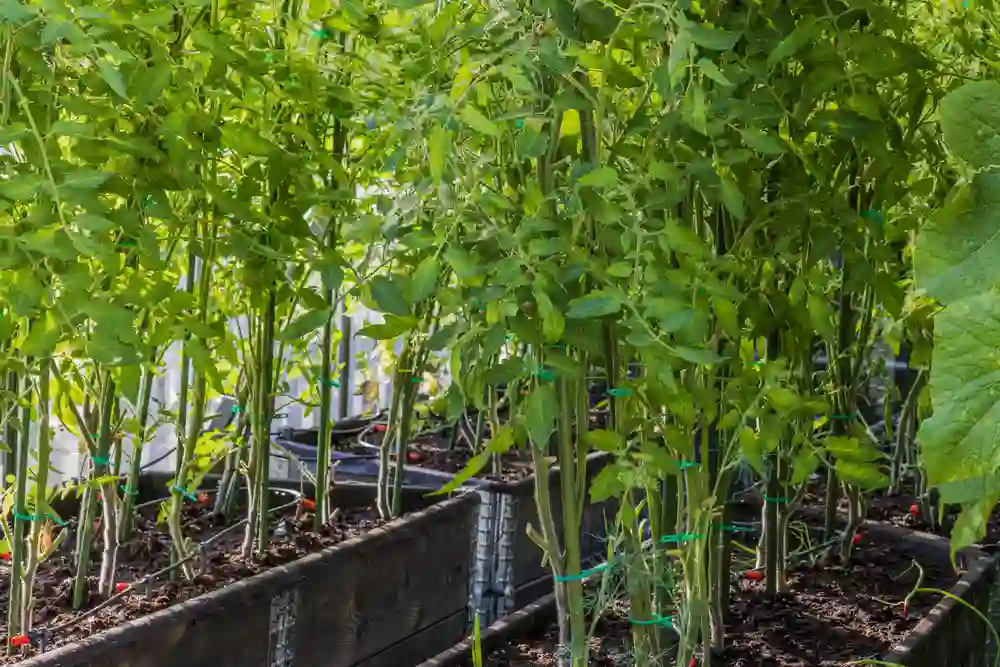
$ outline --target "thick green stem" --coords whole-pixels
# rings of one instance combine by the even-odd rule
[[[314,516],[314,528],[318,530],[328,521],[330,508],[328,500],[329,494],[330,451],[332,434],[331,423],[332,347],[333,335],[332,317],[324,323],[321,347],[320,407],[319,424],[319,436],[317,446],[316,488],[315,495],[316,510]],[[329,306],[333,305],[333,290],[326,290],[326,301]]]
[[[36,405],[39,428],[38,434],[37,471],[35,477],[35,505],[25,567],[23,571],[19,602],[21,606],[20,613],[21,620],[20,633],[31,632],[34,603],[33,596],[34,579],[42,556],[41,540],[43,532],[49,529],[46,518],[49,512],[48,501],[48,479],[50,467],[51,447],[51,430],[49,424],[50,392],[50,371],[48,362],[44,360],[41,364],[37,382],[37,401]]]
[[[119,541],[124,542],[130,538],[134,527],[134,511],[142,467],[142,455],[148,434],[148,427],[153,383],[155,376],[155,368],[154,364],[156,356],[154,352],[148,361],[148,365],[143,369],[142,384],[140,395],[137,430],[134,442],[130,467],[126,482],[123,488],[123,506],[119,526]]]
[[[571,394],[571,389],[582,385],[562,380],[558,385],[560,416],[558,432],[558,452],[560,487],[562,502],[564,565],[566,574],[574,576],[581,572],[581,551],[580,532],[582,505],[577,489],[577,466],[586,464],[582,461],[577,461],[574,450],[573,426],[574,404]],[[575,667],[584,667],[588,661],[585,615],[582,580],[577,579],[565,582],[567,611],[569,615],[571,664]]]
[[[113,592],[118,544],[117,523],[117,498],[116,480],[103,481],[99,483],[102,512],[103,549],[98,588],[99,595],[106,596]],[[109,372],[105,372],[102,385],[99,406],[99,428],[96,452],[92,459],[92,485],[98,480],[106,480],[110,475],[110,456],[113,437],[113,418],[116,404],[115,395],[115,384]]]
[[[10,579],[10,597],[8,609],[7,629],[9,638],[21,633],[21,574],[24,568],[25,552],[24,536],[27,522],[23,519],[27,514],[26,502],[28,482],[28,444],[30,440],[30,406],[27,405],[21,409],[20,428],[16,435],[19,446],[17,450],[17,460],[15,468],[15,495],[12,552],[12,575]],[[20,394],[22,389],[27,388],[29,381],[27,377],[20,377],[15,393]],[[8,642],[8,653],[13,653],[14,649]]]

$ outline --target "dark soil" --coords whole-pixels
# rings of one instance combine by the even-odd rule
[[[721,667],[837,667],[848,661],[881,656],[905,636],[936,603],[937,597],[924,595],[914,597],[906,615],[903,611],[903,601],[917,583],[918,574],[911,557],[894,544],[861,542],[848,564],[840,566],[801,565],[791,569],[788,593],[772,601],[764,597],[764,582],[735,578],[731,586],[732,598],[726,623],[727,647],[713,658],[712,664]],[[514,640],[489,654],[486,664],[492,667],[555,666],[559,641],[554,623],[534,636]],[[628,620],[606,617],[591,644],[593,666],[614,667],[631,663]],[[922,586],[949,589],[957,577],[948,568],[922,563],[925,574]]]
[[[408,445],[407,460],[410,465],[452,474],[460,473],[474,456],[472,451],[463,447],[447,449],[446,444],[438,441],[418,441]],[[534,471],[530,453],[525,451],[513,449],[501,455],[475,476],[493,481],[514,482],[529,477]]]
[[[312,529],[312,514],[291,507],[284,514],[276,513],[269,548],[263,557],[247,561],[239,556],[244,533],[242,526],[229,531],[206,548],[204,564],[197,556],[192,563],[198,575],[191,581],[165,574],[140,590],[130,591],[75,625],[61,629],[55,628],[82,614],[71,609],[74,569],[68,556],[60,554],[43,563],[36,578],[35,591],[36,605],[32,646],[23,649],[23,654],[14,656],[0,655],[0,664],[12,664],[42,651],[40,644],[44,635],[45,650],[80,640],[99,632],[190,599],[368,532],[382,523],[375,508],[344,509],[335,520],[318,533]],[[123,587],[167,566],[170,562],[169,537],[148,518],[140,518],[135,537],[119,549],[117,586]],[[198,542],[219,533],[225,528],[210,515],[207,507],[192,505],[184,509],[185,534]],[[10,569],[0,570],[0,606],[7,611]],[[92,593],[82,611],[94,608],[101,602],[96,593],[97,577],[91,577],[89,582]],[[95,536],[93,571],[99,566],[100,533]],[[2,640],[5,646],[10,640],[4,636]],[[47,628],[54,628],[50,633],[41,632]]]

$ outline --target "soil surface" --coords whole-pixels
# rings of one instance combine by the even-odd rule
[[[910,556],[894,544],[866,542],[864,537],[847,564],[828,567],[807,563],[791,568],[788,592],[773,601],[764,597],[764,582],[735,577],[731,585],[732,598],[726,621],[727,647],[713,657],[712,664],[721,667],[839,667],[848,661],[884,655],[895,643],[901,640],[937,602],[936,596],[916,595],[905,614],[902,603],[916,584],[919,576]],[[558,634],[554,624],[533,636],[516,639],[489,654],[485,663],[490,667],[549,667],[557,664]],[[590,643],[594,667],[616,667],[633,662],[629,653],[629,626],[626,618],[606,616]],[[925,574],[922,586],[949,589],[957,578],[948,567],[921,562]]]
[[[240,554],[243,537],[243,525],[227,531],[224,525],[209,513],[209,508],[192,504],[184,508],[183,519],[186,535],[197,542],[224,533],[204,549],[204,559],[196,556],[191,562],[197,575],[191,580],[166,574],[121,595],[114,601],[71,626],[59,627],[81,616],[102,601],[96,594],[97,577],[89,578],[90,597],[79,613],[71,608],[73,582],[75,573],[66,548],[42,564],[36,577],[34,627],[31,646],[23,649],[20,655],[0,655],[0,665],[14,663],[41,652],[89,637],[96,633],[176,604],[318,551],[369,531],[382,523],[375,508],[344,509],[330,524],[317,533],[312,527],[313,515],[296,507],[275,513],[270,544],[263,557],[244,560]],[[170,561],[169,536],[148,517],[139,517],[135,536],[119,548],[116,588],[121,589],[167,566]],[[7,611],[10,569],[0,570],[0,606]],[[100,558],[100,535],[96,532],[92,572],[96,572]],[[10,639],[1,635],[5,646]]]

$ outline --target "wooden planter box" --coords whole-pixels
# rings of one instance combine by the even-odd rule
[[[482,628],[498,619],[539,599],[554,589],[551,572],[542,565],[542,551],[527,535],[527,525],[540,529],[534,495],[535,475],[514,482],[500,482],[479,478],[470,478],[462,486],[477,491],[481,499],[477,522],[476,551],[470,596],[470,614],[478,614]],[[615,499],[597,503],[585,502],[581,526],[581,551],[585,563],[594,564],[605,561],[607,552],[607,527],[614,525],[618,504]],[[404,464],[404,484],[408,487],[433,491],[442,487],[453,478],[452,474]],[[562,534],[562,506],[558,468],[550,471],[550,488],[557,533]],[[589,494],[590,482],[612,459],[611,455],[599,452],[589,455],[587,460],[588,476],[586,488]]]
[[[892,648],[881,660],[906,667],[987,667],[994,664],[997,647],[991,646],[989,626],[976,613],[951,598],[943,596],[902,642]],[[971,549],[960,553],[959,561],[967,570],[949,592],[971,604],[986,617],[990,618],[990,605],[997,572],[997,560],[979,550]],[[555,597],[551,594],[497,622],[481,633],[480,642],[484,655],[517,637],[532,634],[555,618]],[[903,542],[914,554],[927,560],[948,563],[950,551],[947,540],[938,536],[915,532],[874,522],[866,522],[865,530],[879,539]],[[472,652],[471,638],[466,640],[422,663],[417,667],[470,667]]]
[[[58,648],[20,663],[25,667],[303,667],[397,667],[416,664],[466,637],[473,541],[479,496],[465,492],[399,519],[362,536],[101,633],[80,642]],[[336,488],[333,501],[341,506],[370,505],[374,499],[374,486],[344,485]],[[406,504],[428,504],[411,492]]]

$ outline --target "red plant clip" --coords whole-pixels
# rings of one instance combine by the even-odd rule
[[[117,582],[115,585],[116,592],[120,593],[125,591],[130,585],[126,582]]]
[[[689,667],[697,667],[697,662],[696,658],[692,656],[692,657],[689,663]]]
[[[920,512],[919,506],[915,503],[910,505],[909,510],[909,514],[914,517],[919,516]]]
[[[10,638],[9,642],[12,647],[22,647],[28,645],[30,642],[30,637],[25,634],[19,634],[21,635],[16,635]]]
[[[4,560],[8,561],[11,560],[11,556],[12,557],[10,552],[8,552],[0,554],[0,560]]]
[[[316,504],[314,500],[304,498],[300,500],[300,504],[302,508],[308,511],[314,511],[316,508]]]
[[[902,615],[904,619],[908,619],[909,613],[908,607],[908,603],[904,603],[902,611]]]
[[[210,500],[208,494],[202,492],[202,493],[197,494],[198,501],[201,505],[205,505],[209,504]]]
[[[380,432],[385,432],[387,428],[385,424],[376,424],[372,429],[376,432],[382,433]]]
[[[419,462],[423,459],[420,454],[416,452],[409,452],[407,455],[407,460],[411,462]]]
[[[860,544],[861,543],[863,538],[861,534],[855,534],[852,539],[852,544],[856,546]]]
[[[746,579],[754,581],[759,581],[763,579],[763,573],[757,570],[749,570],[744,575]]]

